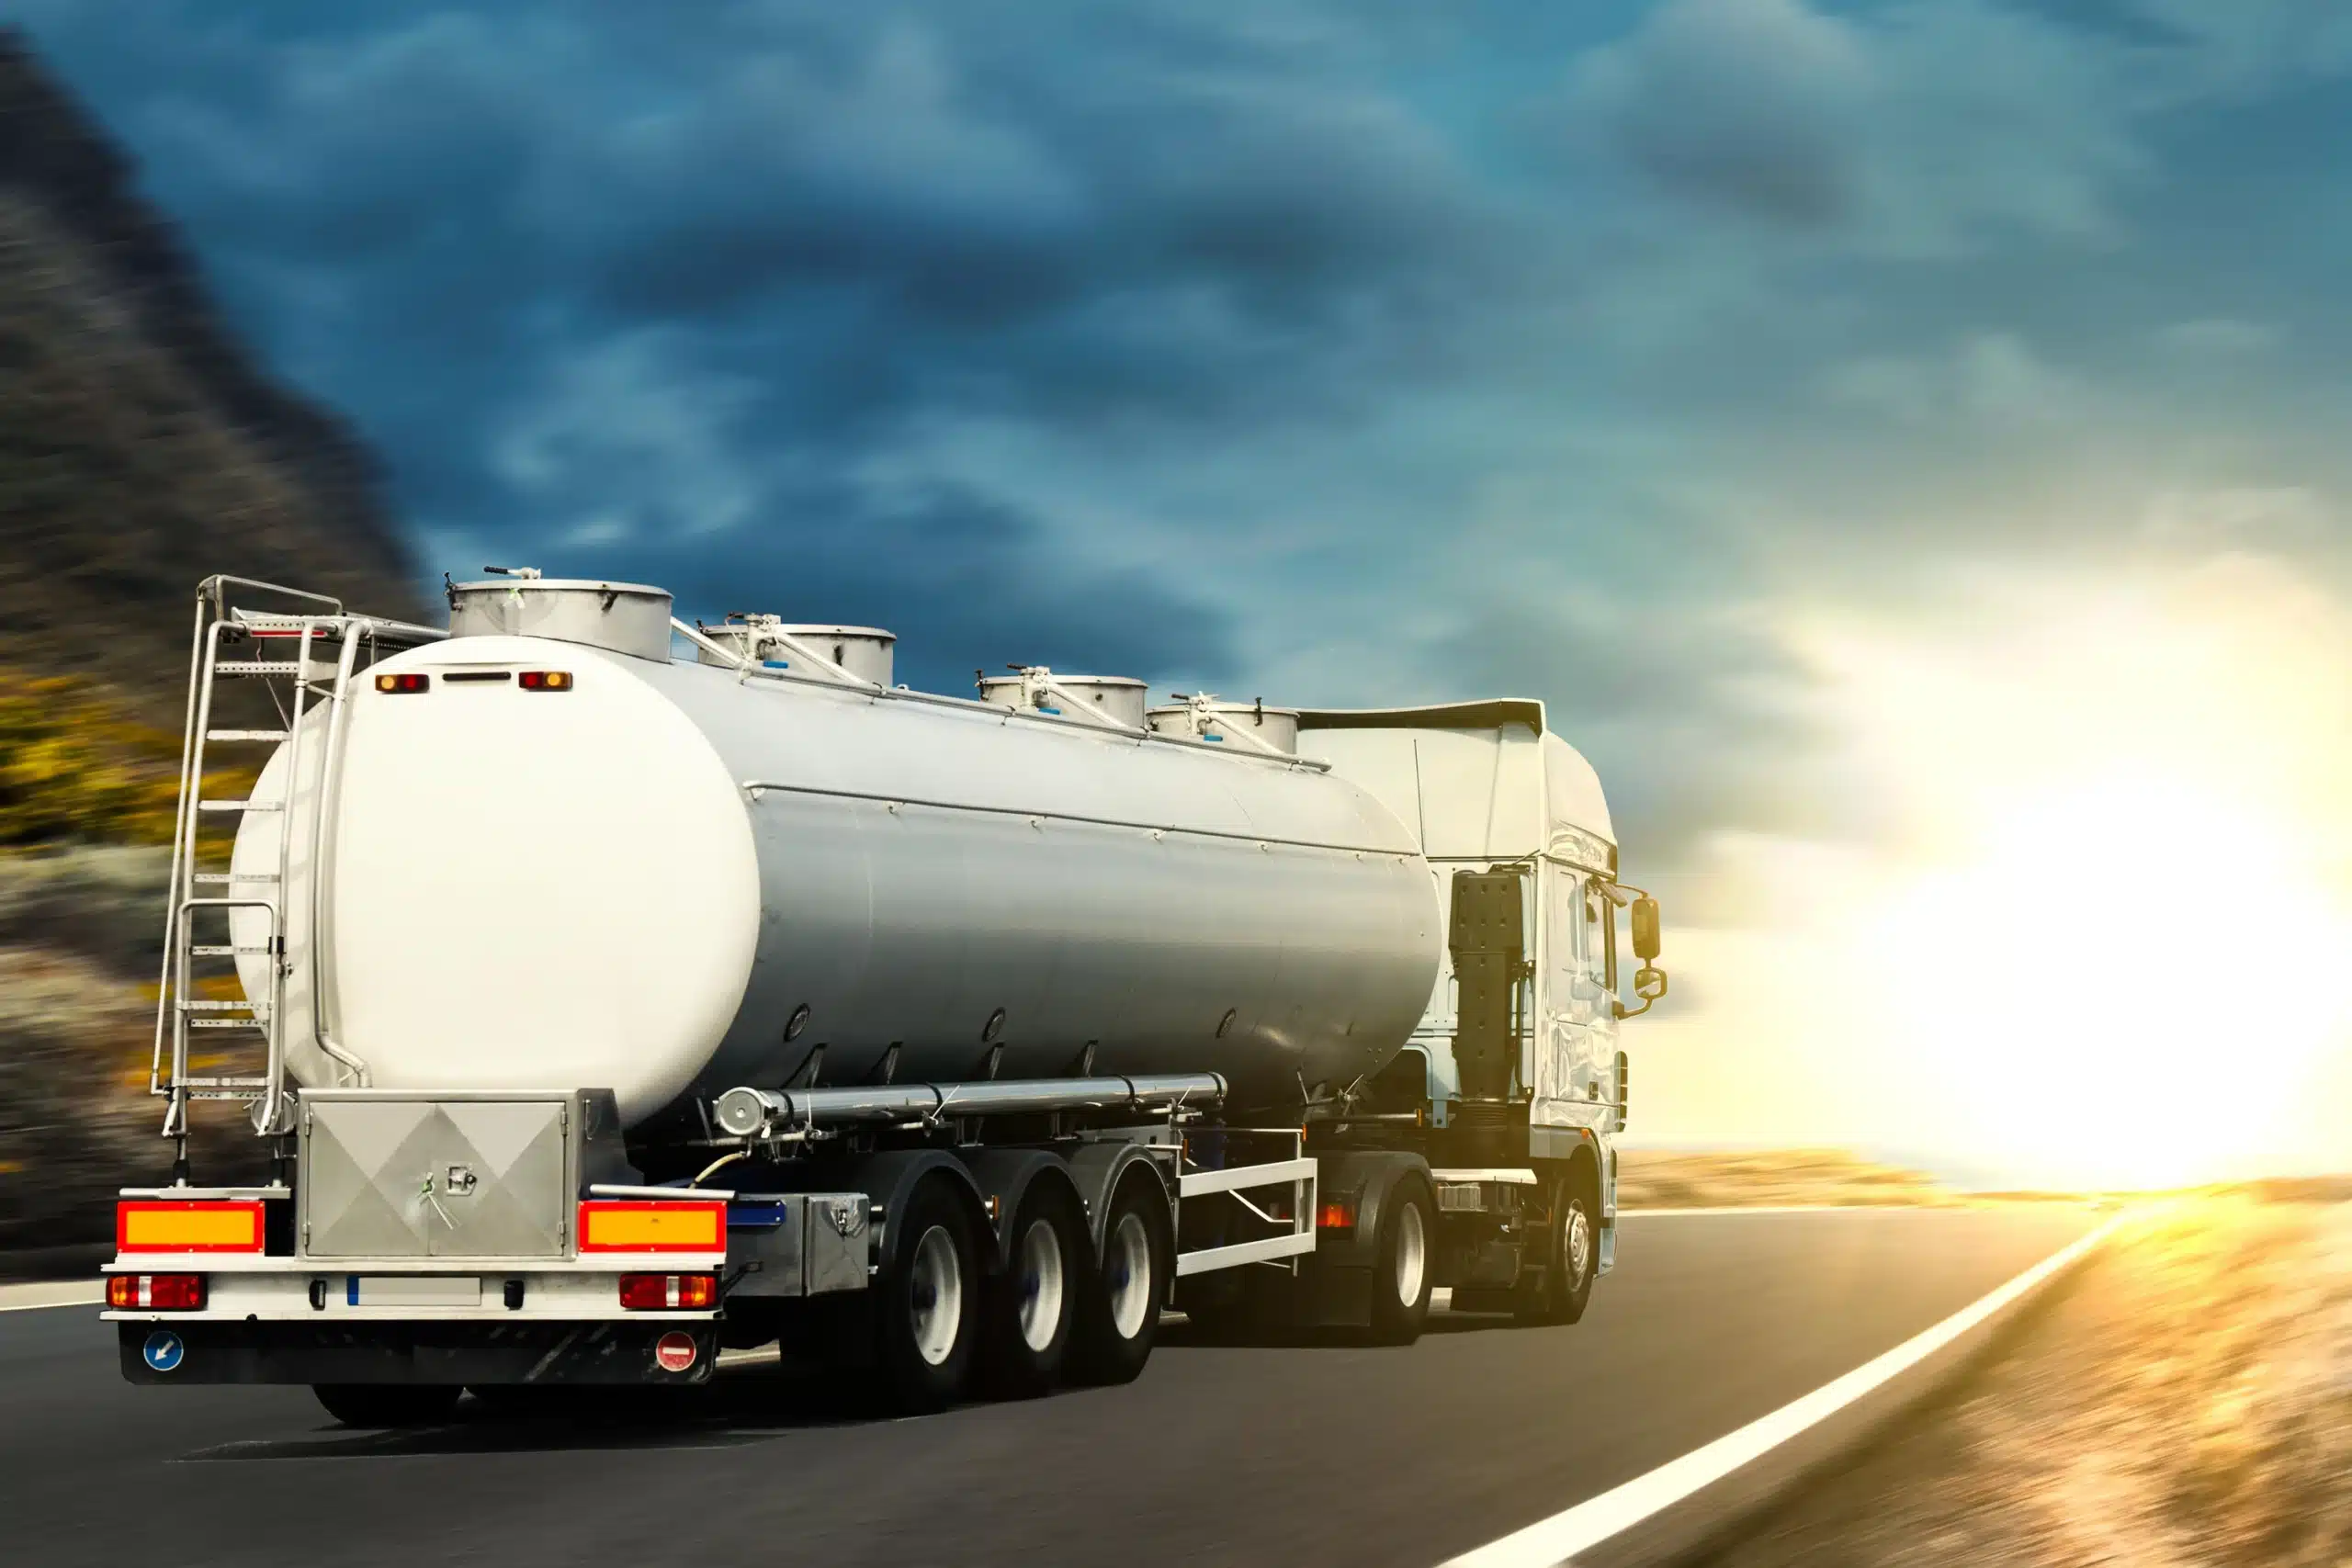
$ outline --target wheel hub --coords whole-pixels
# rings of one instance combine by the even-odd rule
[[[1592,1238],[1591,1223],[1583,1205],[1571,1201],[1562,1244],[1566,1282],[1571,1290],[1581,1288],[1590,1264]]]
[[[915,1348],[925,1362],[935,1367],[944,1363],[953,1350],[961,1329],[963,1312],[963,1285],[961,1267],[952,1237],[943,1226],[933,1225],[917,1241],[910,1271],[910,1326]]]
[[[1023,1232],[1020,1250],[1020,1293],[1017,1317],[1022,1339],[1030,1351],[1042,1353],[1051,1346],[1062,1322],[1065,1288],[1062,1249],[1059,1237],[1050,1221],[1037,1220]]]
[[[1151,1304],[1151,1264],[1148,1235],[1143,1218],[1131,1212],[1122,1216],[1111,1237],[1105,1262],[1105,1280],[1114,1327],[1123,1339],[1134,1339],[1142,1330]]]

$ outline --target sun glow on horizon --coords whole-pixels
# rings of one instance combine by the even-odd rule
[[[1891,896],[1856,942],[1886,1021],[1888,1044],[1917,1055],[1937,1118],[1988,1157],[2056,1185],[2162,1186],[2217,1179],[2259,1166],[2265,1140],[2346,1020],[2333,969],[2345,953],[2344,921],[2274,826],[2175,779],[2122,774],[2076,782],[2019,802],[1993,821],[1986,852],[1964,864],[1926,873]]]
[[[1818,781],[1825,797],[1851,805],[1854,830],[1842,838],[1725,837],[1706,883],[1719,911],[1685,948],[1693,1012],[1659,1029],[1659,1071],[1684,1075],[1666,1102],[1695,1132],[1745,1138],[1782,1136],[1931,1155],[2024,1185],[2152,1187],[2352,1164],[2352,1129],[2327,1105],[2352,1093],[2352,612],[2278,562],[2234,555],[2149,569],[2134,580],[1990,579],[1955,595],[1947,615],[1900,623],[1842,616],[1795,625],[1789,638],[1821,681],[1824,726],[1846,739],[1838,764]]]

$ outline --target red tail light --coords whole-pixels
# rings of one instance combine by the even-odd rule
[[[1318,1229],[1345,1231],[1353,1229],[1356,1222],[1356,1200],[1351,1196],[1325,1199],[1319,1205],[1317,1219]]]
[[[430,684],[430,676],[423,673],[384,673],[375,677],[375,686],[379,693],[393,694],[414,694],[428,691]]]
[[[206,1303],[206,1280],[203,1275],[140,1275],[119,1274],[107,1278],[107,1305],[114,1310],[200,1310]]]
[[[524,671],[517,677],[519,684],[524,690],[555,692],[567,691],[572,687],[573,678],[571,672],[556,671]]]
[[[649,1274],[621,1275],[618,1289],[620,1305],[626,1310],[710,1310],[718,1304],[718,1278],[707,1274],[667,1275]]]

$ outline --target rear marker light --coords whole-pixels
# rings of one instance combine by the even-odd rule
[[[707,1274],[630,1274],[620,1276],[618,1290],[619,1303],[624,1309],[640,1311],[676,1310],[710,1310],[716,1306],[718,1298],[717,1276]]]
[[[203,1275],[141,1275],[119,1274],[107,1278],[107,1305],[113,1310],[200,1310],[205,1303],[206,1282]]]
[[[1356,1205],[1353,1198],[1328,1199],[1320,1204],[1317,1220],[1318,1229],[1334,1230],[1352,1230],[1356,1221]]]
[[[571,672],[557,671],[525,671],[518,675],[518,682],[524,690],[559,692],[572,689],[573,678]]]
[[[389,673],[377,675],[374,685],[379,693],[393,694],[414,694],[428,691],[430,683],[430,675],[420,673]]]

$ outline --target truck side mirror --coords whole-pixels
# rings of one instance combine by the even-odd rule
[[[1655,898],[1645,897],[1634,900],[1631,907],[1632,940],[1635,955],[1646,964],[1656,960],[1661,952],[1659,906]]]
[[[1613,1016],[1620,1020],[1640,1016],[1666,995],[1668,988],[1668,978],[1665,971],[1646,964],[1636,971],[1634,979],[1634,992],[1640,1001],[1639,1007],[1628,1008],[1621,1001],[1612,1004]]]

